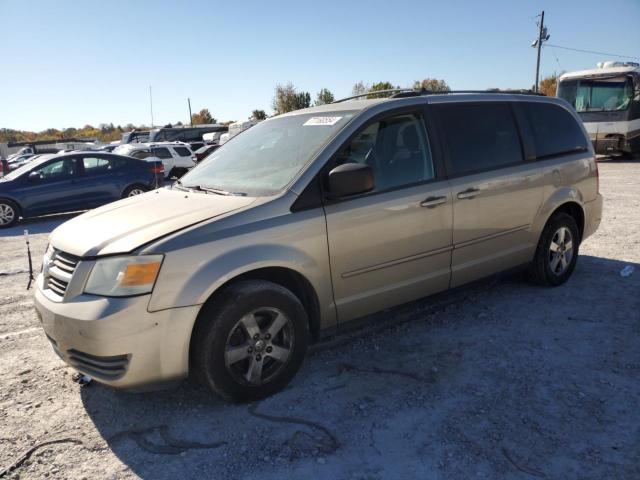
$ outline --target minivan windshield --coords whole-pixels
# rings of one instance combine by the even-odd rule
[[[584,79],[567,80],[560,82],[558,89],[558,97],[565,99],[579,112],[604,111],[620,111],[628,108],[633,95],[633,85],[630,77],[620,76],[619,77],[595,79]]]
[[[293,115],[273,118],[262,122],[234,137],[209,156],[200,164],[181,178],[181,186],[188,188],[199,188],[238,194],[245,194],[251,196],[265,196],[272,195],[282,190],[308,163],[323,145],[350,121],[356,112],[350,111],[339,111]]]

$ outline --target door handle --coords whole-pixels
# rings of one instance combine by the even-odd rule
[[[477,188],[470,188],[468,189],[458,193],[457,196],[458,199],[470,199],[474,198],[480,194],[480,190]]]
[[[420,202],[420,206],[423,207],[430,208],[434,208],[438,206],[447,202],[447,197],[445,196],[431,196]]]

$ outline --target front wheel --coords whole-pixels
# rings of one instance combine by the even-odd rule
[[[563,213],[556,213],[548,221],[541,235],[529,273],[532,280],[536,283],[548,286],[557,286],[566,282],[572,274],[578,258],[580,238],[578,229],[575,219],[570,215]]]
[[[196,348],[194,362],[203,383],[216,393],[231,401],[251,401],[266,397],[284,388],[300,368],[306,352],[308,341],[308,319],[304,308],[298,298],[286,288],[272,282],[257,280],[246,280],[230,286],[213,302],[206,304],[200,313],[194,339]]]
[[[14,202],[7,200],[0,200],[0,228],[7,228],[12,226],[16,224],[19,220],[19,210],[17,206]]]

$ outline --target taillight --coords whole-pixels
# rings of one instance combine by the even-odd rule
[[[155,174],[157,174],[164,173],[165,171],[163,163],[158,166],[152,166],[151,168],[151,172]]]

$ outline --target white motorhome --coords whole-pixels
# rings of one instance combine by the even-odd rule
[[[221,135],[219,139],[219,144],[221,145],[225,143],[235,136],[244,131],[259,123],[259,121],[253,120],[243,121],[237,122],[230,124],[228,128],[228,132]]]
[[[595,69],[566,73],[559,78],[557,96],[566,100],[576,109],[583,122],[597,153],[606,154],[640,154],[640,64],[631,62],[600,62]]]

